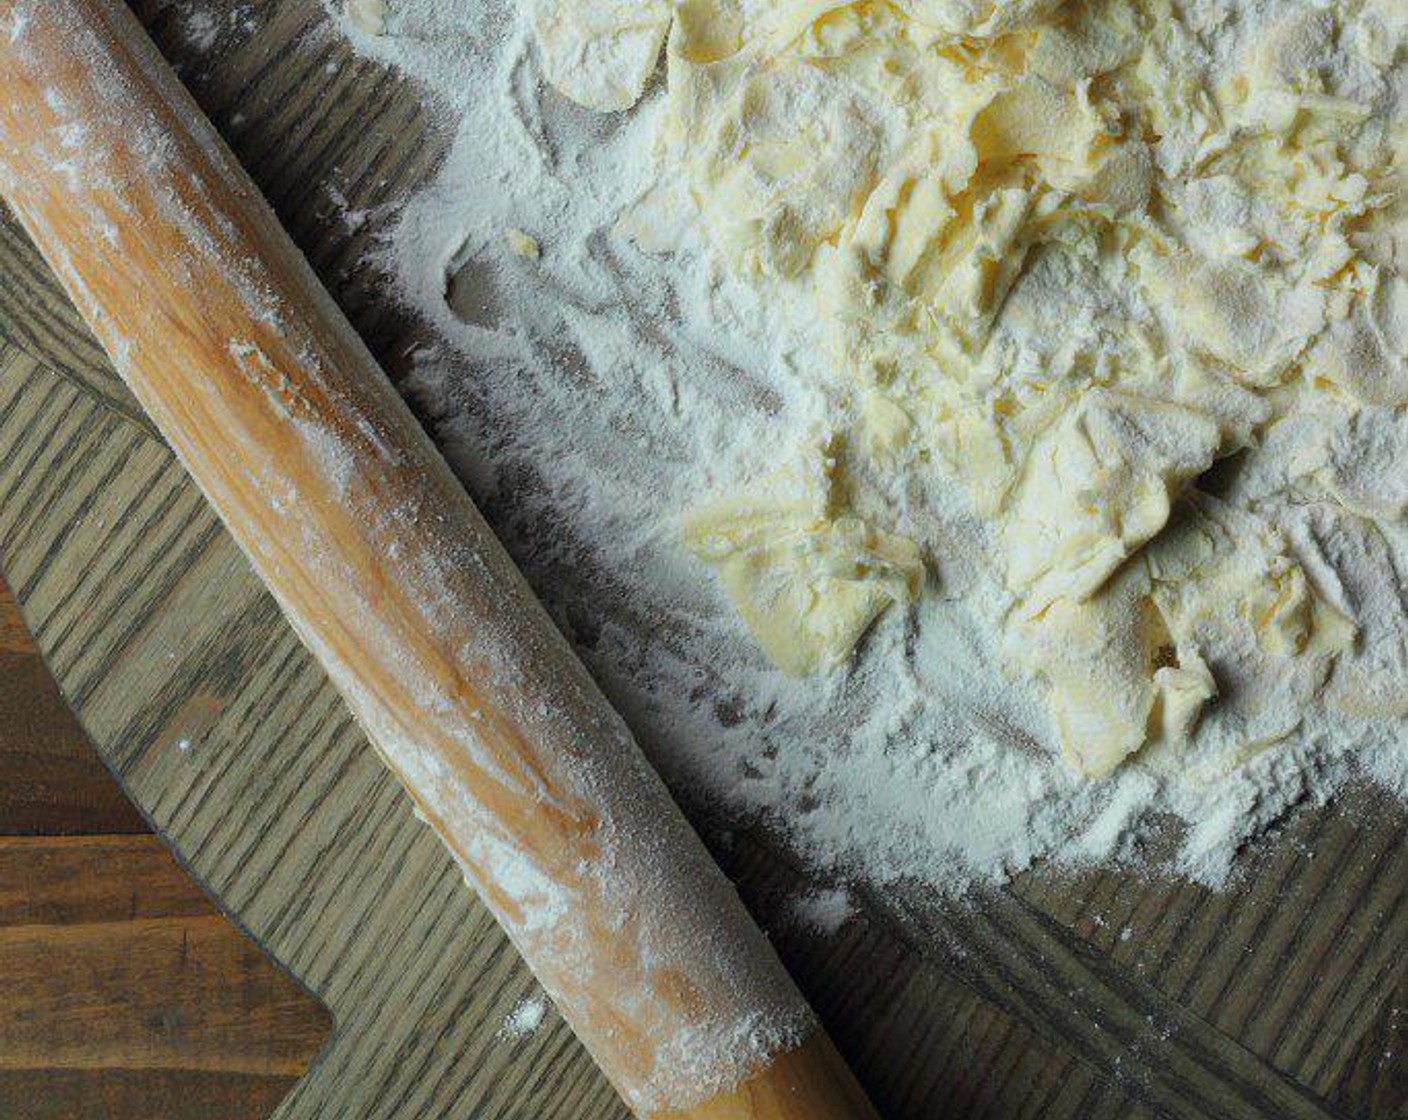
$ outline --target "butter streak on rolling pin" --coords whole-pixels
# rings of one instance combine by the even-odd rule
[[[0,0],[0,188],[137,396],[330,676],[371,739],[619,1092],[640,1117],[864,1119],[875,1115],[770,946],[460,486],[248,179],[119,0]]]

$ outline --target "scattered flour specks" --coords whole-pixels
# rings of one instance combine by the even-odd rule
[[[509,1040],[520,1040],[535,1034],[545,1020],[550,1008],[550,1003],[546,995],[540,992],[521,1000],[505,1018],[500,1031],[502,1037]]]
[[[796,899],[792,905],[791,914],[795,922],[804,929],[825,937],[835,936],[856,913],[858,908],[849,891],[843,888],[827,888],[812,891]]]

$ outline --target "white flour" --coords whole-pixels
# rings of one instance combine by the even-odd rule
[[[513,1041],[525,1039],[536,1033],[544,1023],[551,1006],[547,996],[543,993],[536,993],[522,999],[505,1018],[499,1034],[506,1040]]]
[[[857,904],[845,888],[827,888],[815,890],[801,896],[794,901],[791,908],[791,919],[803,928],[824,936],[832,936],[839,932],[857,912]]]
[[[998,672],[996,600],[973,523],[955,499],[929,492],[896,495],[943,542],[938,593],[881,619],[848,671],[793,681],[765,662],[702,565],[679,546],[679,512],[720,487],[757,476],[827,414],[827,379],[803,368],[815,349],[790,308],[764,308],[748,288],[721,275],[696,246],[667,257],[646,257],[612,232],[617,219],[646,190],[658,95],[626,114],[600,115],[573,106],[544,85],[527,26],[511,0],[392,0],[388,9],[362,3],[345,28],[357,47],[424,84],[458,131],[439,176],[407,201],[384,254],[396,294],[434,329],[440,343],[418,354],[409,388],[460,475],[676,793],[696,811],[696,821],[762,822],[782,835],[813,867],[878,883],[907,881],[950,892],[976,881],[997,882],[1041,859],[1068,865],[1140,858],[1140,839],[1178,817],[1182,836],[1169,871],[1213,886],[1226,881],[1241,845],[1299,803],[1322,803],[1362,775],[1408,797],[1408,757],[1401,726],[1311,714],[1301,729],[1226,773],[1224,742],[1247,729],[1205,719],[1207,771],[1172,778],[1133,764],[1101,784],[1077,779],[1057,760],[1040,691]],[[1327,466],[1343,493],[1403,510],[1403,478],[1388,434],[1346,430],[1338,461]],[[1380,617],[1401,616],[1403,556],[1383,551],[1349,570],[1379,575],[1339,591],[1363,611],[1374,596],[1399,597]],[[1296,515],[1311,555],[1364,549],[1307,509]],[[538,245],[537,255],[510,247],[520,232]]]

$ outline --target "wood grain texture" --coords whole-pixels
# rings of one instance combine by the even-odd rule
[[[183,1069],[294,1078],[303,1072],[322,1040],[298,1012],[303,995],[285,978],[265,968],[263,958],[219,914],[56,925],[23,925],[0,930],[0,954],[7,966],[7,998],[0,1006],[0,1069]],[[42,1034],[32,1030],[36,1019],[46,1022]]]
[[[0,967],[5,994],[0,1003],[0,1115],[10,1118],[163,1116],[181,1120],[217,1115],[233,1119],[267,1117],[294,1086],[332,1032],[327,1015],[293,980],[269,964],[254,944],[215,909],[155,837],[145,836],[0,838]]]
[[[0,580],[0,656],[19,655],[38,657],[38,651],[27,631],[18,604],[1,578]]]
[[[294,1078],[232,1073],[227,1071],[68,1069],[0,1070],[0,1115],[12,1120],[124,1120],[135,1117],[144,1120],[258,1120],[273,1114],[294,1083]]]
[[[263,957],[251,941],[218,911],[160,841],[150,835],[64,706],[23,624],[17,604],[0,581],[0,826],[0,893],[0,1116],[10,1120],[140,1116],[165,1120],[259,1120],[273,1112],[332,1032],[328,1016],[302,988]]]
[[[97,762],[36,650],[0,652],[0,767],[0,835],[93,831],[128,833],[144,830],[140,815]]]
[[[146,830],[139,813],[102,766],[56,686],[26,628],[17,602],[0,578],[0,836],[86,832],[131,833]]]
[[[73,316],[13,229],[0,235],[0,275],[22,277],[24,300],[43,303],[47,331],[12,324],[21,296],[0,294],[0,330],[25,341],[0,364],[0,553],[87,728],[203,876],[338,1013],[339,1035],[282,1115],[620,1117],[619,1108],[556,1020],[527,1040],[497,1039],[498,1024],[532,985],[376,765],[332,695],[148,429],[111,403],[122,394],[96,357],[87,365]],[[914,898],[867,897],[866,915],[829,943],[788,927],[783,917],[802,880],[770,837],[746,834],[720,856],[887,1117],[1109,1118],[1317,1116],[1385,1120],[1408,1108],[1402,1053],[1408,870],[1402,807],[1366,789],[1328,808],[1307,809],[1249,855],[1244,880],[1224,893],[1121,873],[1032,872],[1007,891],[940,908]],[[382,204],[425,173],[436,153],[413,92],[344,53],[312,5],[260,3],[203,58],[183,43],[175,6],[141,7],[310,259],[389,368],[418,336],[376,292],[360,257],[375,229],[347,230],[325,192],[331,182],[358,208]],[[184,755],[173,747],[186,734],[196,746]]]
[[[112,921],[147,921],[181,918],[205,918],[216,912],[195,881],[179,867],[159,839],[148,834],[132,835],[95,834],[79,836],[42,835],[0,838],[0,929],[89,925]]]

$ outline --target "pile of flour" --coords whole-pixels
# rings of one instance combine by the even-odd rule
[[[616,223],[648,190],[659,90],[629,113],[603,115],[575,107],[545,85],[528,25],[514,0],[358,0],[352,17],[336,11],[356,47],[420,82],[456,133],[438,177],[406,201],[387,232],[383,264],[396,297],[420,315],[439,340],[417,354],[408,389],[447,455],[667,781],[707,830],[760,822],[780,833],[816,871],[881,883],[908,881],[947,891],[1003,879],[1041,859],[1065,865],[1138,860],[1152,831],[1176,829],[1167,871],[1214,886],[1227,880],[1242,844],[1299,803],[1321,803],[1361,775],[1408,798],[1408,746],[1390,725],[1320,718],[1229,772],[1174,782],[1136,764],[1097,784],[1076,777],[1057,759],[1042,693],[1028,681],[1004,679],[986,596],[994,594],[971,519],[939,493],[912,494],[946,539],[937,595],[884,615],[847,669],[828,676],[789,680],[758,651],[703,564],[680,547],[680,514],[703,497],[763,474],[801,432],[825,430],[827,385],[812,367],[817,341],[796,308],[767,306],[688,243],[670,256],[645,256],[615,232]]]

